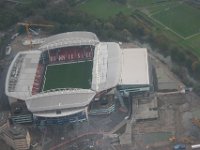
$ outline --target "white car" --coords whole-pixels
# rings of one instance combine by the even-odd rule
[[[6,53],[6,55],[10,55],[12,49],[11,46],[7,46],[6,49],[5,55]]]

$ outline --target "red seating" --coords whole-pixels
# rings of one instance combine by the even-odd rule
[[[32,95],[34,95],[38,93],[40,89],[42,81],[42,77],[44,70],[44,66],[42,64],[38,64],[38,67],[37,68],[35,77],[32,89]]]
[[[65,61],[74,61],[85,60],[89,59],[89,60],[93,58],[93,50],[89,47],[66,47],[68,48],[64,48],[57,50],[58,49],[54,50],[50,50],[49,53],[49,63],[57,63]]]

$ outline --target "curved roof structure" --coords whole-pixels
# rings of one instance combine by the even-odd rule
[[[118,84],[120,79],[121,65],[121,50],[118,44],[113,42],[103,42],[96,45],[95,50],[93,62],[93,66],[92,81],[92,85],[91,89],[97,92],[98,92],[114,87]]]
[[[63,33],[51,36],[45,39],[45,41],[41,46],[39,49],[44,50],[42,51],[46,50],[53,49],[57,48],[70,46],[85,45],[94,45],[98,43],[99,43],[99,41],[97,37],[94,33],[83,31],[74,31],[76,32],[71,32]]]
[[[82,107],[88,105],[93,98],[96,94],[94,91],[85,89],[78,89],[74,90],[64,90],[47,93],[40,93],[36,95],[34,95],[30,97],[26,100],[27,108],[31,111],[33,112],[42,111],[61,109],[65,109]]]
[[[39,62],[39,58],[41,53],[41,51],[35,50],[33,51],[29,51],[21,52],[16,55],[9,68],[7,75],[5,86],[5,91],[7,96],[12,97],[18,99],[26,100],[27,98],[31,96],[31,91],[34,80],[37,67]]]
[[[34,115],[40,117],[56,117],[54,116],[58,117],[67,116],[79,113],[85,111],[85,108],[87,107],[82,107],[80,108],[76,108],[66,109],[62,109],[62,112],[61,113],[57,113],[55,109],[54,110],[46,111],[34,112]]]
[[[121,49],[118,43],[110,42],[100,42],[94,33],[88,32],[69,32],[52,36],[46,39],[45,41],[38,50],[29,51],[23,52],[18,53],[12,62],[9,68],[6,80],[5,90],[7,95],[11,98],[23,100],[26,102],[27,108],[37,116],[54,117],[60,116],[67,115],[79,112],[86,108],[94,98],[96,94],[103,91],[114,87],[118,85],[148,85],[149,83],[148,57],[147,50],[139,48],[129,49]],[[54,49],[62,47],[74,46],[72,45],[94,45],[95,49],[94,50],[93,64],[91,72],[92,72],[92,78],[91,87],[87,89],[63,88],[64,89],[59,88],[50,90],[45,92],[37,93],[33,96],[31,90],[33,86],[40,57],[42,52],[50,49]],[[56,114],[56,110],[62,110],[62,114]]]

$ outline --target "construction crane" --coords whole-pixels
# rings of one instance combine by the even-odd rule
[[[169,138],[169,141],[173,143],[178,142],[176,141],[183,143],[192,145],[190,144],[194,144],[194,138],[189,136],[185,136],[180,138],[181,139],[178,139],[174,136],[173,136]]]
[[[32,50],[32,37],[29,31],[30,27],[36,26],[37,27],[45,27],[50,28],[54,27],[54,25],[46,24],[42,24],[28,23],[21,22],[17,23],[18,27],[20,25],[25,27],[25,29],[27,33],[28,38],[30,41],[30,47]]]
[[[181,138],[181,142],[185,143],[186,144],[191,144],[189,145],[194,144],[194,140],[196,140],[194,138],[189,136],[186,136]]]

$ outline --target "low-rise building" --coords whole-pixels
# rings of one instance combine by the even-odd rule
[[[2,132],[2,139],[11,147],[16,150],[26,150],[30,148],[30,135],[27,129],[23,128],[20,126],[12,126],[9,128],[3,129]]]
[[[24,101],[18,101],[11,104],[11,119],[13,123],[21,124],[26,123],[32,123],[33,119],[32,113],[29,111],[28,110]]]
[[[10,127],[9,122],[9,118],[8,120],[10,113],[8,112],[1,112],[0,115],[0,136],[2,131],[3,130]]]

